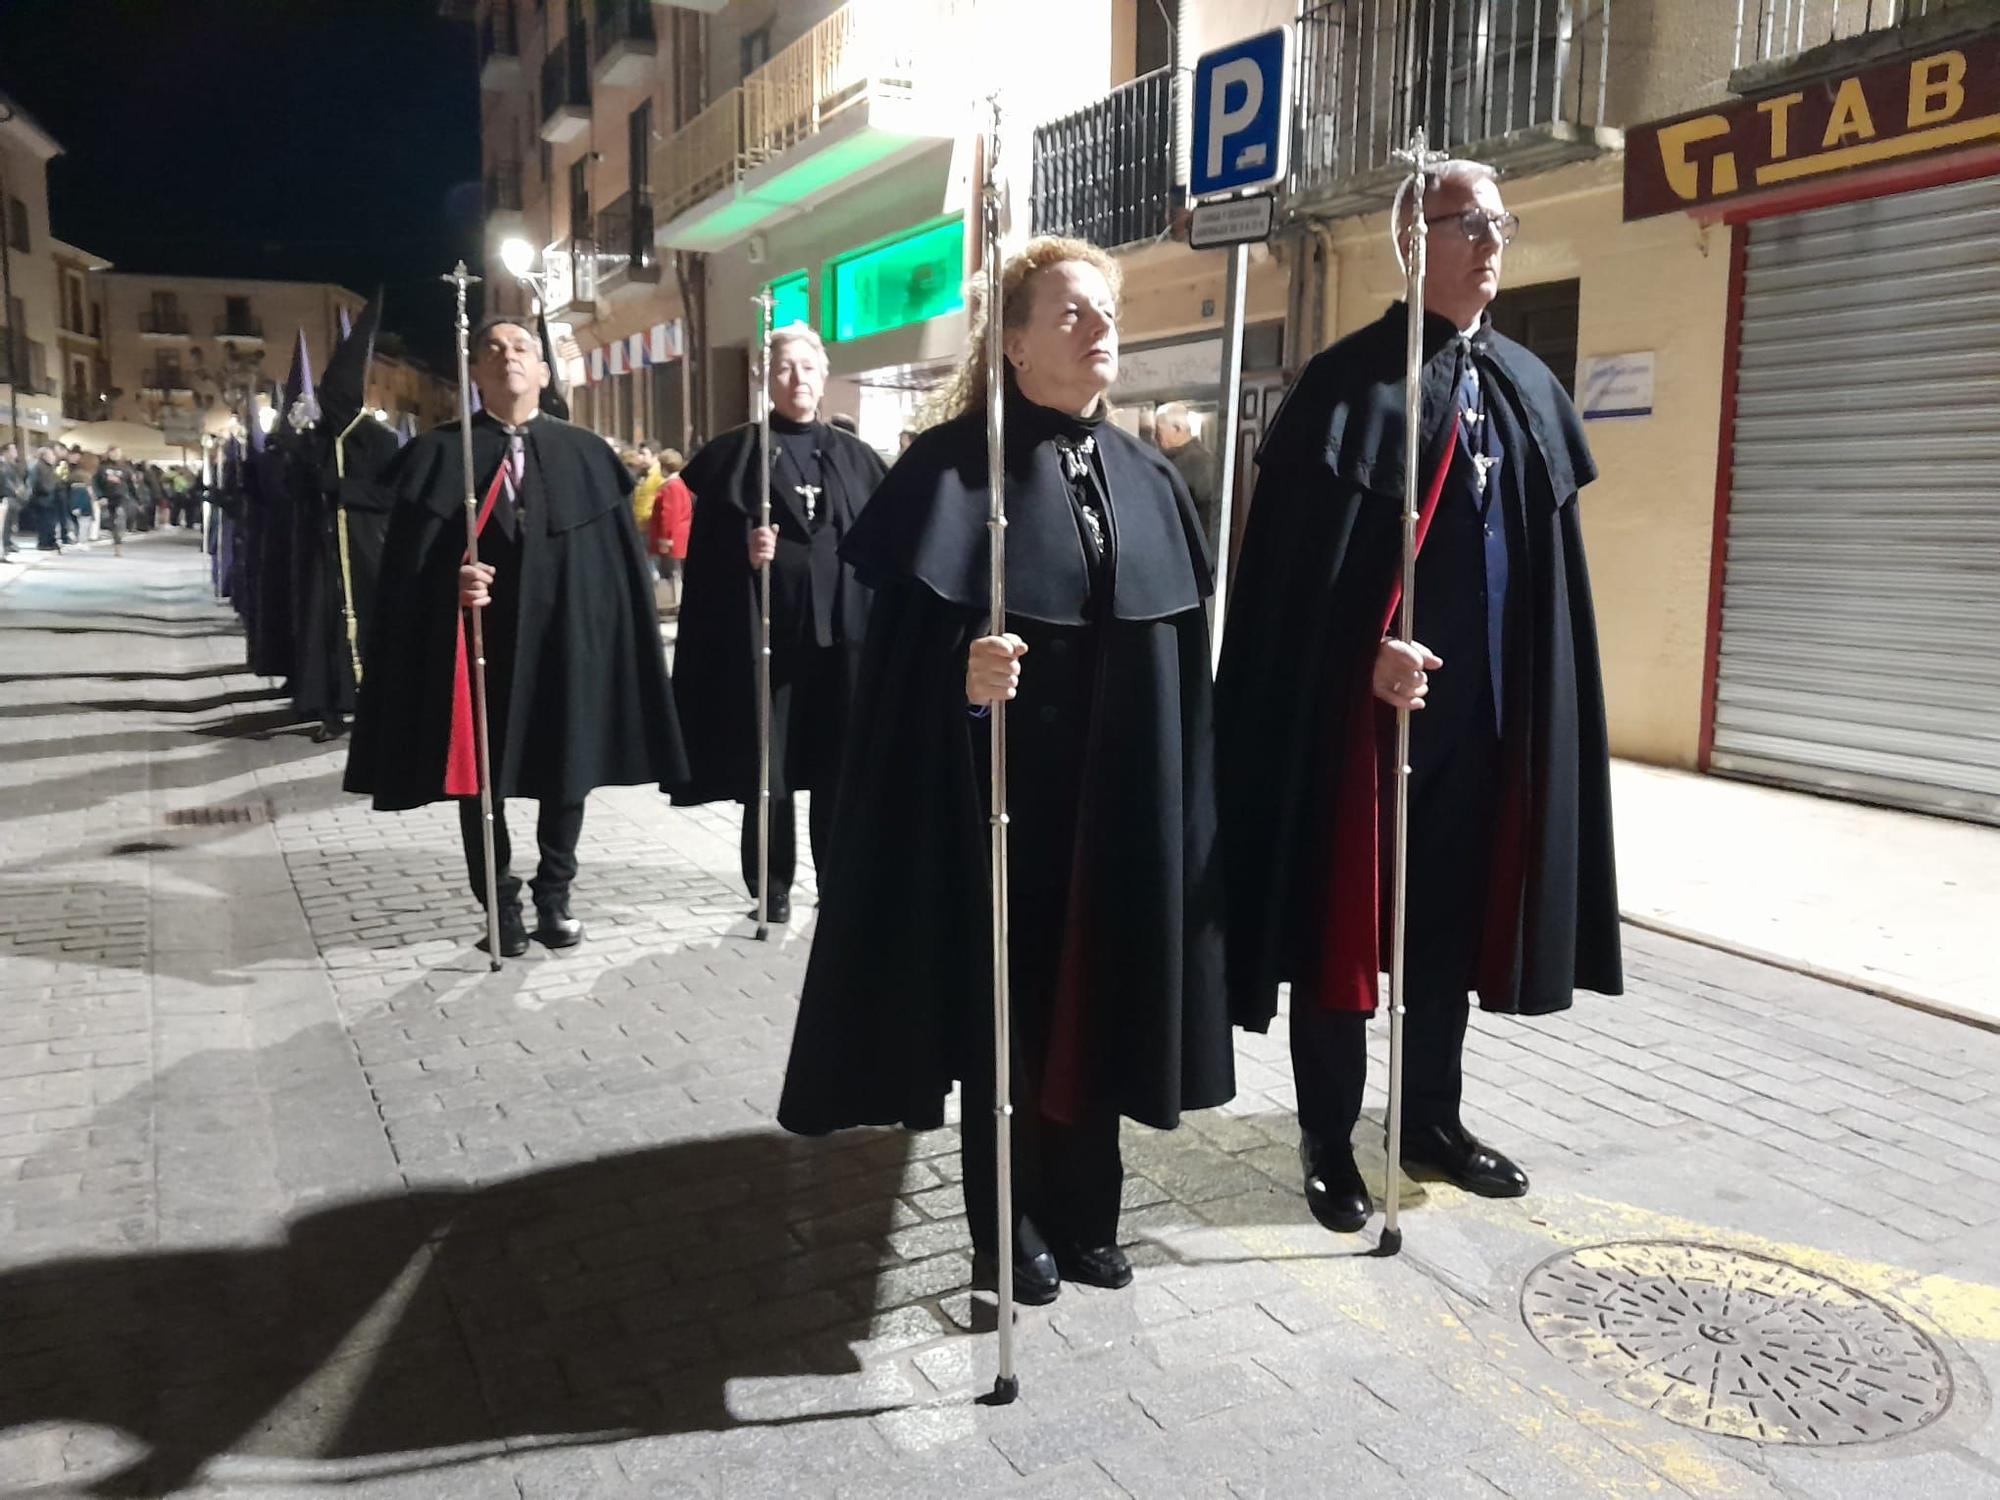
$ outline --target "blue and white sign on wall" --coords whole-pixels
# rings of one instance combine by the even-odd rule
[[[1285,172],[1289,140],[1291,35],[1288,28],[1279,28],[1206,52],[1197,62],[1194,86],[1194,128],[1190,196],[1199,197],[1261,186],[1277,181]]]

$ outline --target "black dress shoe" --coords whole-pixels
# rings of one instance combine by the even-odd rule
[[[520,906],[512,903],[501,905],[498,922],[501,957],[516,958],[527,953],[529,946],[529,938]],[[487,939],[483,934],[476,946],[482,952],[490,951]]]
[[[1032,1306],[1045,1306],[1057,1299],[1061,1289],[1061,1278],[1056,1261],[1050,1252],[1043,1251],[1029,1257],[1015,1256],[1013,1277],[1013,1296],[1016,1303]],[[973,1286],[977,1289],[997,1289],[997,1260],[991,1252],[975,1251],[973,1259]]]
[[[767,920],[770,925],[788,925],[791,915],[791,907],[788,895],[774,898],[769,905]],[[754,922],[758,917],[758,910],[754,906],[748,914]]]
[[[1526,1195],[1529,1185],[1526,1174],[1504,1155],[1478,1141],[1459,1124],[1417,1126],[1405,1131],[1400,1154],[1404,1165],[1432,1169],[1470,1193],[1491,1198],[1511,1198]]]
[[[1356,1233],[1365,1226],[1373,1210],[1373,1203],[1353,1158],[1351,1146],[1323,1142],[1302,1130],[1300,1152],[1304,1181],[1304,1192],[1310,1211],[1322,1226],[1336,1233]]]
[[[1122,1289],[1132,1283],[1133,1269],[1127,1257],[1115,1244],[1089,1248],[1059,1243],[1051,1247],[1056,1266],[1064,1280],[1107,1289]]]
[[[551,949],[559,949],[577,946],[584,940],[585,930],[581,921],[572,917],[564,910],[538,907],[538,923],[532,935],[534,940]]]

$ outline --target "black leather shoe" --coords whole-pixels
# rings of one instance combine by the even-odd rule
[[[538,922],[533,934],[534,940],[551,949],[575,947],[584,940],[585,932],[584,925],[578,920],[571,917],[565,900],[562,904],[537,904]]]
[[[788,924],[791,916],[791,907],[788,895],[774,898],[770,904],[767,916],[768,923],[775,926]],[[753,906],[748,915],[754,922],[758,916],[758,910]]]
[[[1424,1125],[1408,1129],[1403,1137],[1401,1155],[1404,1166],[1431,1169],[1468,1192],[1491,1198],[1511,1198],[1526,1195],[1530,1184],[1524,1172],[1503,1154],[1481,1143],[1460,1125]]]
[[[517,958],[527,953],[529,946],[529,938],[520,906],[516,903],[508,903],[500,908],[498,924],[501,956],[505,958]],[[483,934],[476,945],[481,952],[489,951],[487,938]]]
[[[1373,1210],[1373,1203],[1353,1158],[1351,1146],[1335,1146],[1302,1131],[1300,1153],[1304,1182],[1304,1192],[1310,1211],[1322,1226],[1336,1233],[1356,1233],[1365,1226]]]
[[[1055,1258],[1046,1250],[1029,1257],[1015,1256],[1013,1280],[1013,1298],[1018,1303],[1031,1306],[1045,1306],[1055,1301],[1061,1291],[1061,1278]],[[973,1262],[973,1287],[990,1291],[997,1288],[997,1261],[991,1252],[975,1251]]]
[[[1062,1279],[1080,1284],[1109,1289],[1122,1289],[1132,1283],[1133,1269],[1127,1257],[1115,1244],[1092,1248],[1057,1244],[1051,1248]]]

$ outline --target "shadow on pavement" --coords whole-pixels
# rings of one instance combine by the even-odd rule
[[[561,1442],[724,1429],[755,1420],[731,1413],[731,1380],[853,1374],[863,1367],[852,1345],[870,1336],[881,1268],[898,1260],[886,1243],[912,1142],[892,1131],[814,1143],[769,1130],[623,1152],[473,1188],[429,1187],[348,1202],[291,1219],[277,1243],[70,1258],[0,1273],[0,1431],[48,1422],[116,1428],[147,1450],[116,1472],[76,1481],[93,1495],[166,1496],[226,1452],[270,1460],[379,1460],[369,1468],[418,1468],[491,1454],[502,1442]],[[830,1399],[788,1401],[764,1426],[847,1418],[879,1411],[836,1389]],[[798,1220],[838,1204],[838,1232],[799,1233]],[[204,1053],[172,1070],[211,1068]]]
[[[193,699],[158,699],[138,698],[91,700],[63,703],[15,704],[0,706],[0,718],[43,717],[92,713],[137,713],[196,714],[213,712],[240,704],[286,697],[286,691],[281,685],[233,690]]]

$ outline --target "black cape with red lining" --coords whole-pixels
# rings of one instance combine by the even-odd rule
[[[1280,982],[1315,982],[1319,1002],[1344,1011],[1373,1009],[1387,902],[1386,837],[1370,839],[1379,857],[1334,870],[1332,826],[1342,816],[1386,829],[1392,786],[1376,750],[1393,731],[1394,713],[1368,695],[1367,683],[1400,566],[1405,437],[1405,306],[1396,303],[1381,320],[1324,350],[1302,371],[1258,453],[1258,480],[1231,599],[1217,688],[1221,801],[1228,871],[1231,1004],[1239,1025],[1267,1030]],[[1576,495],[1596,474],[1573,403],[1547,368],[1521,345],[1483,329],[1471,349],[1523,508],[1524,545],[1511,564],[1524,648],[1510,653],[1501,818],[1518,836],[1496,838],[1477,995],[1486,1010],[1542,1015],[1570,1007],[1575,989],[1622,993],[1605,707]],[[1422,474],[1432,474],[1453,434],[1454,328],[1433,315],[1426,323]],[[1375,735],[1350,717],[1371,713]]]
[[[1009,709],[1017,1052],[1042,1068],[1061,985],[1076,995],[1070,1095],[1162,1129],[1185,1111],[1224,1103],[1235,1091],[1221,948],[1223,908],[1213,790],[1211,689],[1206,611],[1212,570],[1187,491],[1163,457],[1105,423],[1099,441],[1115,539],[1115,582],[1091,616],[1089,571],[1053,442],[1008,443],[1008,625],[1031,642],[1020,696]],[[805,1135],[858,1125],[938,1126],[953,1080],[992,1067],[987,722],[966,712],[965,652],[988,628],[987,448],[983,413],[958,418],[920,436],[885,480],[842,552],[876,593],[844,766],[833,865],[821,878],[822,904],[778,1116],[782,1126]]]
[[[680,475],[694,496],[675,651],[674,680],[687,734],[691,777],[674,795],[681,805],[727,800],[754,804],[760,792],[756,662],[762,628],[756,576],[748,561],[748,540],[761,501],[758,482],[759,426],[751,423],[720,434],[700,449]],[[811,617],[814,594],[832,596],[837,639],[858,650],[867,630],[869,593],[832,549],[832,537],[815,538],[785,485],[773,483],[773,520],[780,534],[773,570],[774,617]],[[880,457],[859,438],[829,424],[814,424],[826,486],[827,525],[850,534],[885,473]],[[819,745],[801,716],[812,713],[803,693],[793,696],[794,732],[777,731],[789,752],[773,761],[773,795],[833,787],[839,767],[839,745]],[[830,705],[811,722],[844,723],[850,705]]]
[[[601,437],[544,414],[525,428],[527,522],[521,529],[516,648],[510,661],[488,656],[487,676],[507,702],[505,741],[495,741],[496,794],[578,804],[599,786],[656,784],[667,790],[685,779],[686,765],[648,576],[629,501],[631,474]],[[377,810],[400,810],[442,800],[451,729],[457,638],[457,573],[466,548],[461,428],[454,422],[410,441],[382,478],[395,494],[345,781],[346,791],[372,794]],[[488,416],[473,418],[474,471],[483,493],[506,453],[506,432]]]

